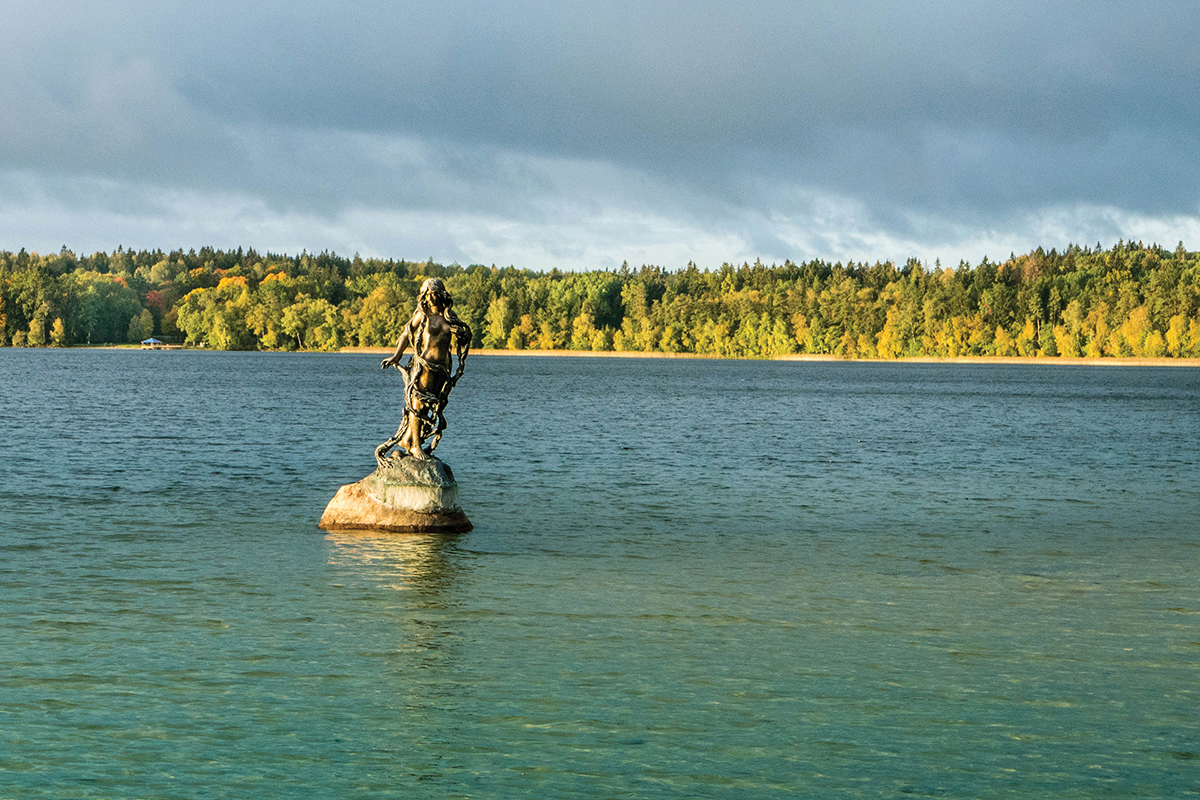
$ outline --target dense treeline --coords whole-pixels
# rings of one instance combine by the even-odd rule
[[[334,350],[344,346],[391,346],[410,314],[421,280],[441,276],[456,300],[456,310],[476,331],[476,345],[491,348],[690,352],[739,357],[769,357],[792,353],[834,354],[854,358],[983,355],[1200,357],[1200,254],[1122,241],[1110,249],[1070,246],[1064,252],[1038,250],[997,263],[931,268],[912,259],[899,268],[892,262],[835,264],[819,261],[700,270],[693,263],[675,272],[656,267],[580,273],[538,273],[519,269],[341,257],[330,253],[289,256],[243,251],[118,251],[78,257],[66,248],[54,255],[0,251],[0,346],[57,346],[138,341],[151,335],[223,349]]]

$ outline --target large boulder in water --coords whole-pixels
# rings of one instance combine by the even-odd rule
[[[437,458],[420,459],[404,454],[387,457],[375,471],[357,483],[342,486],[326,508],[318,526],[324,530],[370,530],[400,532],[444,533],[459,533],[471,530],[472,526],[458,503],[457,483],[449,466]]]

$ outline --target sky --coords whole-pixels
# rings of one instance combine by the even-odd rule
[[[0,236],[0,249],[50,251],[251,247],[278,253],[321,252],[550,270],[593,270],[645,264],[715,268],[727,262],[919,260],[950,265],[1071,244],[1108,246],[1121,239],[1200,249],[1200,6],[1195,0],[946,2],[660,2],[509,2],[274,2],[0,0]]]

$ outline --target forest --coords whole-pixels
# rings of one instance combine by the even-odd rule
[[[919,262],[833,263],[817,260],[800,263],[723,265],[718,269],[643,267],[589,272],[536,272],[517,268],[339,256],[334,253],[282,255],[245,250],[114,251],[77,256],[65,247],[58,254],[0,251],[0,346],[35,347],[137,342],[148,337],[218,349],[331,351],[350,346],[392,346],[412,311],[418,287],[426,277],[442,277],[455,300],[455,310],[475,331],[474,347],[516,350],[576,350],[712,354],[725,357],[768,358],[789,354],[830,354],[847,358],[990,356],[1091,357],[1200,357],[1200,253],[1120,241],[1110,248],[1073,246],[948,267]]]

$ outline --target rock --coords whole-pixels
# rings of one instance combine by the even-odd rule
[[[342,486],[326,508],[318,526],[324,530],[377,530],[397,532],[422,532],[459,533],[471,530],[472,526],[458,504],[457,485],[448,465],[436,458],[421,460],[407,455],[399,456],[393,455],[368,476],[356,483]]]

